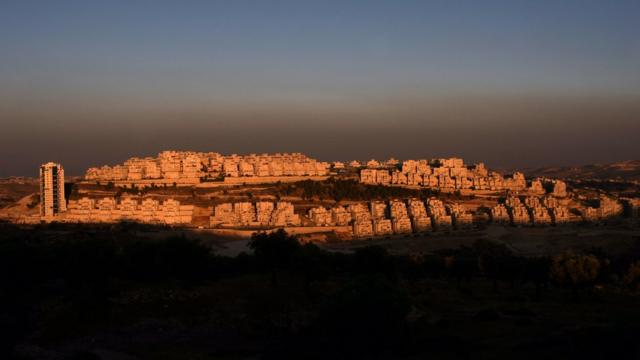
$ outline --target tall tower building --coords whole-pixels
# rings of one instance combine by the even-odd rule
[[[40,215],[44,217],[50,217],[55,216],[62,212],[66,211],[66,204],[64,192],[64,171],[62,165],[50,162],[40,166]]]

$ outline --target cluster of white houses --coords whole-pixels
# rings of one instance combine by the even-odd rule
[[[132,197],[125,197],[119,200],[112,197],[106,197],[99,199],[95,199],[84,197],[77,200],[70,200],[66,214],[64,214],[63,220],[74,222],[105,223],[109,223],[127,221],[173,225],[184,224],[184,225],[192,223],[194,209],[194,205],[185,205],[174,199],[168,199],[161,201],[151,198],[146,198],[140,199]]]
[[[210,218],[210,226],[248,227],[255,226],[301,226],[300,216],[294,212],[294,207],[291,203],[282,201],[276,202],[260,201],[255,203],[249,202],[224,203],[215,206],[213,210],[213,214]]]
[[[526,197],[523,202],[520,197],[514,196],[509,196],[505,201],[494,206],[491,210],[491,217],[493,222],[499,224],[528,225],[541,225],[541,226],[554,224],[559,225],[580,220],[580,218],[572,215],[567,207],[560,205],[557,198],[552,196],[539,197],[533,196]]]
[[[629,215],[632,217],[637,217],[640,203],[637,199],[625,199],[621,202],[604,195],[602,195],[595,202],[594,206],[589,206],[585,207],[582,213],[585,221],[597,221],[608,218],[617,217],[623,214],[625,210],[625,206],[630,211]]]
[[[105,197],[97,199],[86,197],[75,200],[66,201],[64,189],[64,170],[60,164],[49,162],[40,167],[40,218],[49,221],[53,220],[73,222],[100,223],[110,223],[124,221],[131,221],[147,223],[178,225],[186,225],[192,222],[194,206],[182,204],[178,201],[173,199],[167,199],[160,201],[149,197],[145,198],[125,197],[118,199],[111,197]]]
[[[308,217],[316,226],[352,226],[354,237],[381,236],[393,234],[402,234],[440,229],[450,229],[454,227],[460,229],[467,228],[472,225],[472,215],[466,211],[460,204],[445,204],[440,200],[432,198],[425,203],[419,199],[399,200],[393,200],[389,202],[375,201],[368,203],[357,203],[344,206],[336,206],[329,209],[322,207],[316,207],[309,210]]]
[[[511,196],[506,198],[503,202],[496,205],[491,209],[491,218],[493,223],[519,225],[538,225],[542,226],[554,224],[558,225],[581,221],[592,222],[599,221],[623,215],[624,209],[624,204],[603,195],[598,200],[596,206],[587,206],[582,208],[574,213],[571,212],[569,208],[561,204],[557,197],[551,196],[538,197],[534,196],[523,197]],[[629,208],[633,211],[633,205]]]
[[[300,153],[278,153],[274,154],[224,155],[212,152],[164,151],[159,153],[157,157],[131,158],[119,165],[88,168],[84,180],[123,182],[145,184],[149,183],[162,184],[195,184],[200,183],[202,179],[219,179],[223,177],[276,177],[299,176],[327,176],[331,164],[310,158]]]
[[[399,168],[377,167],[368,167],[360,171],[360,182],[367,184],[394,185],[401,185],[425,187],[442,191],[468,190],[485,191],[522,191],[526,190],[532,193],[545,193],[543,181],[539,179],[535,180],[528,186],[524,174],[517,172],[509,176],[504,176],[496,172],[489,172],[482,162],[468,167],[464,163],[463,159],[457,158],[442,158],[438,159],[405,160]],[[562,181],[549,180],[555,196],[566,196],[566,186]]]
[[[445,229],[464,229],[473,225],[473,215],[458,203],[444,203],[435,197],[424,201],[418,199],[375,201],[368,203],[354,203],[344,206],[337,205],[331,208],[313,207],[302,217],[300,209],[296,210],[292,203],[283,201],[273,202],[268,201],[223,203],[214,206],[209,221],[210,227],[266,227],[329,226],[350,227],[356,237],[380,236]],[[159,200],[150,196],[141,197],[125,196],[121,198],[110,197],[94,198],[87,197],[66,201],[64,191],[64,170],[60,164],[48,163],[40,167],[40,218],[47,221],[54,220],[91,223],[129,221],[148,223],[176,225],[189,225],[193,223],[195,205],[181,203],[175,199]],[[640,198],[624,198],[619,201],[603,195],[588,205],[569,209],[565,182],[549,179],[536,179],[527,188],[527,196],[510,195],[487,211],[492,222],[500,224],[523,225],[557,225],[579,221],[598,221],[626,214],[637,219],[640,214]],[[394,172],[395,176],[422,176],[423,181],[428,176],[448,176],[454,179],[460,177],[470,179],[473,183],[478,178],[493,177],[498,180],[497,175],[488,173],[482,164],[466,167],[461,159],[435,159],[403,162],[401,171]],[[163,162],[168,159],[191,159],[192,153],[162,152],[156,160],[160,167],[156,175],[172,178],[181,174],[195,174],[199,165],[185,166],[190,160],[170,171]],[[222,161],[220,169],[224,172],[226,160],[236,161],[239,170],[243,161],[259,163],[268,159],[292,165],[297,161],[304,162],[307,158],[300,154],[278,154],[271,156],[229,157]],[[523,176],[518,174],[503,180],[501,189],[516,190],[527,186]],[[389,169],[362,169],[363,182],[374,170],[377,178],[378,171],[389,171]],[[137,169],[132,174],[141,174]],[[202,158],[198,156],[198,162],[202,163]]]

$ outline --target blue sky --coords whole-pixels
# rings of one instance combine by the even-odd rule
[[[157,135],[168,139],[173,125],[190,127],[195,133],[226,128],[237,111],[253,118],[267,112],[282,120],[266,119],[256,122],[265,128],[276,127],[289,131],[300,122],[338,126],[346,124],[353,127],[387,121],[364,116],[381,106],[391,115],[394,108],[413,108],[419,114],[422,105],[456,98],[462,108],[467,98],[507,99],[549,97],[577,99],[606,98],[615,101],[640,96],[640,2],[619,0],[457,1],[240,1],[67,1],[5,1],[0,1],[0,119],[14,139],[45,122],[57,122],[61,126],[48,129],[54,133],[82,127],[89,135],[125,125],[133,134],[161,121],[169,133]],[[446,116],[431,116],[424,120],[399,119],[392,125],[415,122],[446,123]],[[132,150],[155,152],[157,147],[185,146],[168,140],[153,147]],[[449,148],[428,149],[432,152],[457,152],[454,140]],[[512,119],[515,130],[529,127],[516,117]],[[451,129],[463,126],[474,119],[453,121]],[[588,162],[587,158],[566,157],[563,162]],[[96,158],[111,160],[102,150],[95,153]],[[178,121],[165,114],[187,114]],[[24,172],[11,162],[4,167]],[[318,156],[332,157],[336,154],[319,152]],[[372,154],[386,153],[380,149],[370,149]],[[295,114],[298,122],[285,120]],[[490,159],[500,165],[500,158]],[[215,139],[209,148],[215,150]]]

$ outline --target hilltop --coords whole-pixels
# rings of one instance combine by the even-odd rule
[[[551,166],[536,168],[527,168],[520,170],[530,177],[568,178],[594,179],[605,180],[611,179],[624,180],[640,180],[640,160],[629,160],[607,164],[596,164],[568,167],[555,167]]]

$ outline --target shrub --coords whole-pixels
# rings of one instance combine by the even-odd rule
[[[561,285],[571,287],[574,293],[580,288],[592,284],[598,277],[601,266],[601,264],[597,257],[590,255],[583,255],[567,253],[553,257],[550,274],[553,281]]]

